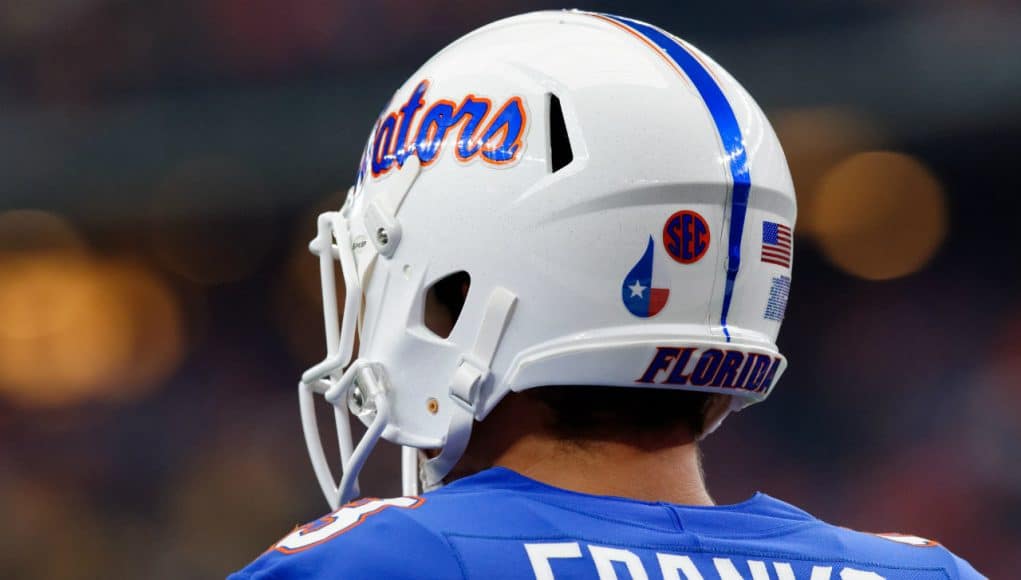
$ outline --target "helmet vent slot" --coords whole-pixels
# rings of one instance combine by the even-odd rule
[[[560,101],[556,95],[550,93],[549,98],[549,148],[550,170],[553,174],[573,161],[573,153]]]
[[[441,338],[448,338],[452,332],[461,314],[470,286],[470,275],[464,271],[458,271],[436,281],[427,291],[424,316],[424,324],[428,329]]]

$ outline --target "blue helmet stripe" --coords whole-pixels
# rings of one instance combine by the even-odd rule
[[[600,16],[615,22],[640,35],[662,50],[693,83],[706,105],[716,127],[728,161],[733,184],[730,205],[730,221],[726,278],[720,322],[728,342],[730,337],[727,321],[735,283],[741,260],[741,247],[751,183],[743,135],[733,110],[719,85],[700,61],[672,36],[653,26],[627,18],[602,13]]]

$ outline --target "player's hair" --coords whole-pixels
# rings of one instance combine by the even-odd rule
[[[694,437],[703,434],[707,410],[715,397],[711,394],[679,390],[588,386],[550,386],[526,390],[526,395],[541,402],[549,409],[551,418],[547,428],[556,436],[566,441],[582,443],[586,441],[631,436],[655,435],[683,427]],[[470,288],[470,276],[464,272],[457,272],[435,283],[430,290],[432,301],[444,309],[452,325],[458,319]],[[447,336],[441,329],[436,328],[437,335]]]
[[[707,411],[715,395],[708,393],[660,389],[585,386],[552,386],[527,390],[530,396],[543,403],[551,411],[551,419],[547,428],[556,436],[564,440],[579,442],[635,436],[655,435],[683,428],[694,438],[704,431]]]

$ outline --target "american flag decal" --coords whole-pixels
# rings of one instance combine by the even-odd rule
[[[762,241],[761,258],[762,262],[779,265],[787,268],[791,267],[792,231],[788,226],[764,220],[762,230]]]

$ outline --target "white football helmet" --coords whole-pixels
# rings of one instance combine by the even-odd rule
[[[475,420],[483,420],[508,392],[553,384],[683,389],[732,395],[731,410],[766,399],[787,364],[775,345],[789,290],[796,199],[783,151],[766,117],[746,91],[718,64],[684,41],[652,25],[621,17],[576,11],[548,11],[507,18],[470,33],[435,55],[396,92],[372,131],[357,180],[340,211],[321,214],[311,250],[320,257],[328,356],[302,375],[299,390],[304,434],[319,482],[332,508],[357,495],[356,476],[380,436],[404,447],[404,489],[409,495],[438,486],[462,455]],[[461,271],[471,278],[462,312],[448,338],[436,335],[423,323],[426,294],[436,282]],[[313,411],[316,393],[334,406],[344,476],[337,483],[328,466]],[[334,261],[339,260],[345,289],[343,318],[338,317]],[[350,409],[368,428],[355,448],[348,422]],[[429,459],[421,449],[439,450]]]

